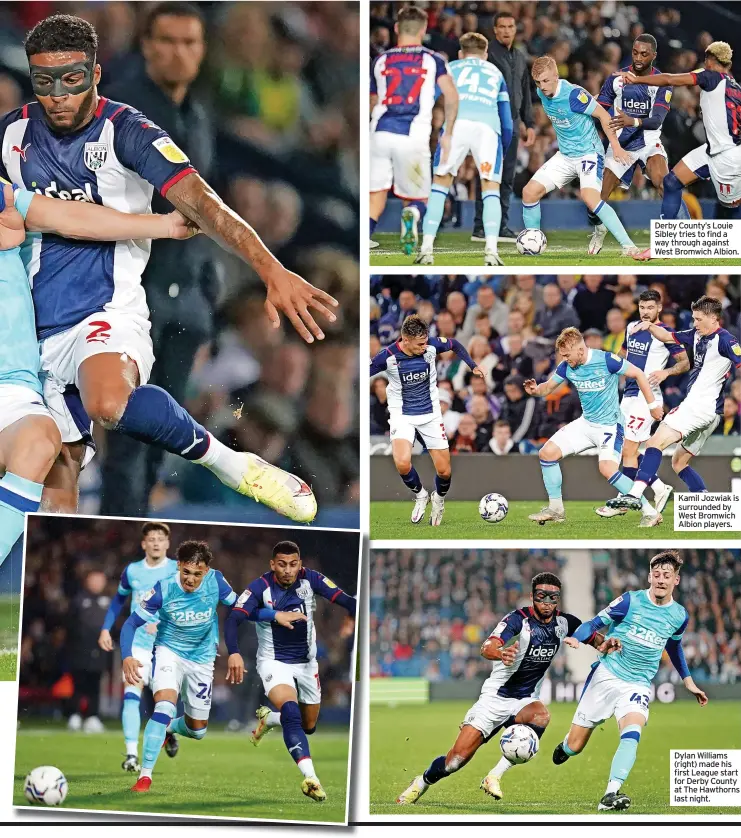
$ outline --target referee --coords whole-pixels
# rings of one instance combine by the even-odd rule
[[[512,12],[502,11],[494,17],[494,32],[495,40],[490,41],[488,58],[503,74],[509,93],[513,123],[513,139],[504,158],[500,194],[502,213],[499,237],[515,239],[516,235],[508,226],[509,206],[514,184],[520,126],[523,121],[527,130],[522,144],[526,147],[533,145],[535,138],[529,72],[524,52],[513,47],[516,34],[516,23]],[[477,176],[476,203],[472,241],[485,241],[483,222],[483,204],[480,178]]]

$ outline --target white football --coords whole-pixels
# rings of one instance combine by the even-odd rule
[[[499,523],[506,517],[508,510],[508,501],[504,496],[498,493],[491,493],[486,495],[480,500],[479,507],[479,513],[482,519],[489,523]]]
[[[503,755],[511,764],[522,764],[533,758],[539,750],[539,740],[532,728],[522,724],[516,724],[505,729],[500,738],[500,747]]]
[[[520,254],[533,256],[542,254],[547,249],[547,240],[545,235],[540,229],[532,228],[523,230],[517,237],[516,242],[517,249]]]
[[[51,766],[42,766],[34,769],[27,775],[24,785],[24,793],[29,802],[54,806],[62,804],[67,796],[68,784],[64,775],[58,768]]]

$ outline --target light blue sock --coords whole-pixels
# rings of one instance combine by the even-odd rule
[[[562,744],[563,749],[567,755],[572,756],[578,755],[579,752],[574,751],[569,747],[565,738]]]
[[[169,725],[167,729],[168,732],[185,736],[185,737],[200,740],[207,734],[207,727],[202,729],[194,730],[189,727],[185,721],[185,717],[181,716],[173,720]]]
[[[175,715],[176,711],[175,705],[168,701],[157,701],[153,713],[144,730],[142,768],[152,770],[158,758],[164,742],[168,726]]]
[[[633,481],[626,475],[620,472],[616,472],[608,481],[620,494],[628,494],[633,485]],[[645,497],[641,496],[640,500],[643,508],[651,506]]]
[[[499,191],[490,190],[483,192],[483,222],[485,234],[487,238],[491,237],[498,238],[502,216],[500,196]]]
[[[533,204],[527,204],[523,202],[523,223],[526,229],[541,229],[541,207],[539,201]]]
[[[140,709],[141,695],[141,691],[127,686],[123,697],[122,718],[122,725],[126,748],[127,755],[131,754],[138,755],[138,743],[141,721]]]
[[[600,201],[594,212],[612,235],[613,235],[621,246],[634,246],[634,245],[614,210],[604,201]]]
[[[560,500],[562,497],[562,473],[560,467],[560,463],[557,461],[551,462],[540,460],[540,464],[543,476],[543,481],[550,501],[551,500]]]
[[[448,193],[448,188],[437,184],[433,184],[431,190],[428,201],[427,209],[422,226],[422,231],[424,236],[436,236],[444,213],[445,203]]]
[[[624,783],[628,776],[635,762],[637,754],[637,749],[641,734],[641,727],[638,725],[629,725],[622,731],[619,745],[612,760],[609,779],[611,783],[616,782]]]
[[[43,489],[43,485],[23,478],[10,472],[6,473],[0,481],[0,566],[4,562],[15,544],[24,532],[25,518],[25,513],[37,511],[39,507]]]

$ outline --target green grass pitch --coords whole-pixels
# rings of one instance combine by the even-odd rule
[[[121,770],[124,747],[121,729],[110,723],[106,733],[98,735],[72,733],[58,727],[20,728],[17,738],[13,805],[29,806],[22,789],[27,772],[40,764],[56,765],[65,775],[70,786],[63,808],[217,817],[333,822],[345,823],[349,731],[345,728],[320,728],[310,741],[313,761],[327,795],[326,803],[317,803],[301,793],[302,776],[286,751],[280,731],[271,731],[256,749],[246,733],[229,733],[214,728],[199,742],[180,737],[180,751],[173,760],[162,753],[155,767],[151,791],[145,795],[129,791],[138,776]]]
[[[3,596],[0,600],[0,681],[12,681],[16,679],[17,661],[17,652],[19,611],[19,597]]]
[[[456,738],[459,723],[473,702],[435,702],[422,706],[371,705],[370,814],[480,815],[485,814],[596,814],[598,803],[605,790],[610,766],[618,741],[616,725],[612,719],[596,730],[583,753],[558,767],[551,762],[552,751],[568,730],[576,704],[550,704],[551,722],[543,737],[539,752],[528,764],[513,767],[502,779],[503,800],[497,802],[479,790],[480,781],[501,757],[497,738],[482,747],[464,769],[432,786],[416,805],[401,807],[394,803],[399,793],[439,755],[447,752]],[[629,814],[725,814],[739,814],[741,807],[669,806],[670,749],[728,749],[741,747],[741,727],[727,724],[729,719],[741,716],[741,701],[720,701],[701,708],[694,703],[682,701],[670,704],[653,703],[650,718],[639,745],[636,763],[623,789],[633,799]]]
[[[669,502],[663,512],[664,523],[654,528],[639,528],[640,514],[633,512],[607,519],[598,517],[593,510],[604,503],[606,498],[600,501],[565,501],[566,522],[561,524],[548,523],[543,526],[528,520],[528,515],[537,512],[546,504],[546,500],[510,502],[507,516],[501,523],[493,524],[483,521],[478,513],[478,502],[447,500],[442,524],[438,527],[429,527],[429,507],[425,518],[417,525],[410,523],[413,501],[376,501],[371,503],[370,518],[370,536],[372,540],[387,539],[441,540],[454,539],[545,539],[549,540],[578,539],[608,540],[627,539],[653,540],[666,539],[722,539],[734,538],[736,533],[732,531],[674,530],[673,502]]]
[[[633,266],[647,264],[654,266],[707,266],[710,273],[716,266],[741,265],[740,259],[714,259],[709,262],[705,259],[658,259],[648,263],[639,263],[629,257],[622,257],[620,246],[609,235],[601,252],[596,256],[589,256],[586,252],[591,229],[586,227],[582,230],[545,232],[548,239],[548,246],[544,254],[537,256],[523,256],[518,253],[514,243],[499,243],[499,254],[507,267],[525,266],[535,268],[545,268],[549,266]],[[484,266],[484,244],[470,241],[470,231],[441,232],[435,242],[435,268],[450,266]],[[405,255],[401,248],[398,233],[376,233],[371,238],[381,246],[370,251],[370,266],[404,266],[413,267],[414,257]],[[643,249],[650,245],[650,234],[648,230],[634,231],[629,232],[635,244]],[[434,272],[433,268],[423,267],[425,271]]]

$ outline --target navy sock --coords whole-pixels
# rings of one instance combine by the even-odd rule
[[[621,470],[624,475],[633,481],[635,481],[638,468],[634,467],[622,466]]]
[[[544,732],[545,732],[546,728],[542,726],[536,725],[530,722],[524,722],[522,723],[529,727],[535,732],[539,739],[541,739]]]
[[[589,224],[593,226],[597,226],[602,223],[596,214],[590,210],[587,210],[588,220]]]
[[[451,485],[452,477],[443,478],[436,474],[435,479],[436,492],[440,497],[445,496],[449,490]]]
[[[417,208],[419,212],[420,218],[420,222],[423,222],[427,209],[427,200],[414,200],[409,203],[409,206],[413,206]]]
[[[400,475],[402,480],[412,492],[416,494],[422,490],[422,482],[415,468],[413,466],[406,475]]]
[[[375,230],[377,224],[377,220],[372,218],[370,218],[370,235],[372,236]]]
[[[663,182],[664,190],[661,209],[661,219],[677,219],[682,201],[682,194],[683,186],[681,182],[673,172],[669,172],[664,178]]]
[[[640,463],[636,479],[649,485],[653,482],[657,475],[661,461],[662,453],[660,449],[652,447],[646,449]]]
[[[646,481],[648,486],[652,486],[658,477],[657,473],[655,473]],[[636,474],[641,468],[643,463],[644,455],[640,454],[638,458],[638,468]],[[658,465],[657,467],[657,471],[658,473]]]
[[[445,765],[446,761],[446,757],[442,755],[433,760],[433,761],[423,775],[423,781],[429,785],[434,784],[448,775]]]
[[[707,491],[705,484],[700,475],[693,469],[689,465],[679,472],[679,477],[683,480],[691,492],[703,492]]]
[[[283,704],[280,714],[281,724],[284,740],[287,750],[296,763],[305,758],[311,758],[307,736],[302,727],[301,713],[297,702],[291,701]]]
[[[206,430],[164,390],[154,385],[142,385],[133,391],[122,416],[117,425],[116,430],[142,442],[158,446],[169,452],[183,457],[188,460],[198,460],[204,456],[209,447],[209,436]]]

